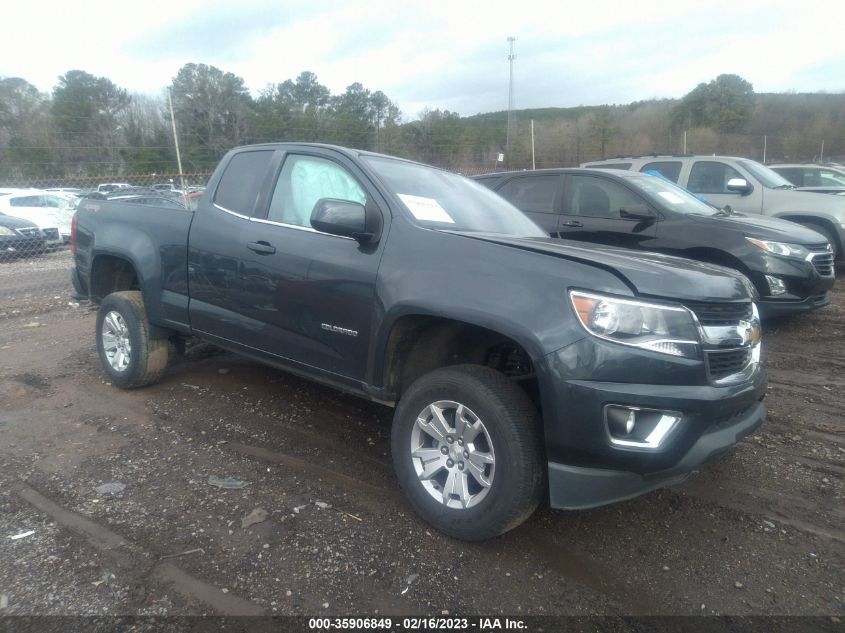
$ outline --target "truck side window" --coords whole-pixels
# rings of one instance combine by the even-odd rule
[[[262,182],[267,174],[273,154],[272,150],[242,152],[234,155],[226,167],[215,192],[214,204],[226,210],[248,216],[253,213],[256,201]]]
[[[551,176],[528,176],[514,178],[504,184],[497,192],[501,196],[510,202],[520,210],[530,212],[555,213],[554,205],[559,181],[559,176],[553,175]]]
[[[689,176],[687,189],[693,193],[712,194],[732,193],[727,188],[728,181],[735,178],[746,179],[740,173],[728,165],[723,163],[712,161],[697,161],[693,166]]]
[[[344,168],[330,160],[312,156],[291,155],[286,159],[275,188],[268,213],[268,220],[299,226],[310,227],[311,212],[316,202],[322,198],[331,198],[366,204],[366,194],[361,186]]]
[[[678,181],[682,165],[681,161],[654,161],[643,166],[640,170],[641,172],[654,171],[659,172],[662,176],[675,183],[679,182]]]
[[[624,206],[634,204],[642,204],[642,200],[623,187],[613,182],[597,177],[573,175],[571,181],[566,209],[569,214],[581,216],[614,219],[620,219],[620,209]]]

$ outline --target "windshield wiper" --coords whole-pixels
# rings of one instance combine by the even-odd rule
[[[784,184],[774,187],[774,189],[785,189],[790,190],[798,188],[794,185],[790,184]]]

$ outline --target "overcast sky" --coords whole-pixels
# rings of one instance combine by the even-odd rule
[[[721,73],[736,73],[753,83],[756,92],[810,91],[845,92],[845,3],[841,0],[729,0],[654,2],[631,0],[484,1],[328,0],[188,0],[135,3],[87,1],[30,2],[16,1],[4,3],[4,32],[0,40],[0,76],[22,76],[43,91],[51,91],[58,76],[73,68],[107,77],[132,92],[159,94],[186,62],[206,63],[240,75],[253,93],[310,69],[336,94],[357,80],[371,90],[382,90],[400,107],[406,120],[414,118],[425,107],[448,109],[464,115],[506,109],[508,81],[507,36],[515,36],[514,107],[523,108],[623,103],[657,97],[678,97]]]

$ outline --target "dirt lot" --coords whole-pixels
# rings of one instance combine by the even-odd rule
[[[466,544],[441,535],[420,521],[397,491],[388,456],[391,411],[201,345],[173,364],[161,385],[132,392],[119,391],[101,377],[93,341],[94,315],[86,305],[73,306],[65,283],[67,254],[56,254],[38,276],[32,293],[19,275],[0,272],[0,354],[0,614],[457,614],[770,614],[845,616],[845,422],[845,291],[835,295],[833,305],[815,314],[768,324],[765,341],[770,378],[768,423],[727,457],[702,469],[681,485],[599,510],[571,513],[542,509],[522,527],[490,543]],[[249,483],[240,490],[209,486],[209,476],[232,477]],[[242,519],[258,508],[266,513],[265,520],[243,528]]]

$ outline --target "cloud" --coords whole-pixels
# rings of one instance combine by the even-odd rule
[[[28,29],[8,29],[0,41],[0,76],[22,76],[46,91],[53,87],[57,76],[75,67],[106,77],[133,91],[159,93],[186,62],[206,63],[240,75],[253,92],[310,70],[336,94],[356,80],[372,90],[383,90],[411,119],[425,107],[449,109],[464,115],[506,108],[508,83],[507,36],[517,36],[513,94],[517,108],[629,102],[654,97],[677,97],[722,73],[738,73],[753,83],[757,91],[845,90],[845,39],[841,35],[845,3],[807,3],[799,6],[785,0],[711,0],[707,3],[611,1],[592,3],[526,0],[515,5],[497,0],[426,1],[244,0],[237,2],[186,0],[176,3],[154,0],[126,15],[122,4],[81,0],[54,6],[39,17],[37,45]],[[29,6],[16,2],[3,10],[8,24],[29,22]]]

